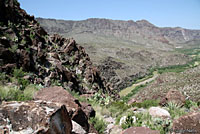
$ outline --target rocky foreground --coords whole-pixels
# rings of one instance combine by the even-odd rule
[[[93,128],[94,127],[87,122],[90,117],[95,117],[95,112],[91,105],[85,103],[81,103],[77,100],[70,94],[66,90],[61,87],[52,87],[50,88],[45,88],[39,91],[36,95],[33,101],[21,102],[12,101],[10,102],[3,102],[0,106],[0,132],[5,134],[14,133],[23,133],[28,134],[32,133],[41,134],[62,134],[60,133],[69,134],[73,133],[82,134],[92,132],[99,133]]]

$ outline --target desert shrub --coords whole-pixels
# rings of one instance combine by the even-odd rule
[[[19,69],[15,68],[13,72],[13,76],[16,78],[20,78],[24,76],[25,74],[25,73],[22,69],[22,68]]]
[[[105,106],[110,104],[110,102],[114,99],[110,98],[112,97],[107,94],[105,94],[103,95],[102,91],[98,91],[100,92],[95,93],[93,96],[88,99],[89,102],[94,104],[98,104],[102,106]]]
[[[7,81],[7,77],[6,73],[2,72],[4,73],[0,73],[0,82],[2,83],[6,81]]]
[[[15,53],[18,47],[18,45],[16,44],[14,45],[12,45],[9,49],[8,47],[9,51],[10,51],[14,53],[14,51]]]
[[[112,116],[115,117],[119,116],[120,115],[124,112],[128,110],[130,107],[131,106],[129,106],[125,103],[122,101],[115,101],[111,102],[108,106],[106,106],[111,113]]]
[[[190,100],[186,100],[185,103],[184,107],[185,106],[188,110],[189,109],[193,107],[198,107],[198,103],[194,102]]]
[[[159,104],[159,100],[144,100],[143,102],[139,103],[134,103],[133,102],[132,107],[144,108],[148,108],[154,106],[158,106]]]
[[[44,86],[31,84],[29,85],[24,89],[23,93],[24,95],[24,99],[27,100],[32,100],[34,96],[34,95],[39,89],[43,87]]]
[[[141,127],[144,126],[149,128],[153,130],[159,130],[160,132],[160,134],[167,134],[165,133],[169,132],[172,122],[171,120],[167,119],[158,118],[154,118],[146,112],[141,112],[139,113],[133,113],[128,115],[126,119],[125,123],[122,124],[122,128],[125,129],[126,129],[133,126],[137,127]]]
[[[16,79],[18,80],[19,88],[22,90],[24,90],[30,83],[28,80],[21,78]]]
[[[27,80],[23,78],[26,74],[22,69],[23,68],[17,69],[15,68],[13,72],[13,77],[16,79],[20,89],[23,90],[27,87],[25,86],[28,86],[30,84],[29,80]]]
[[[178,118],[179,117],[185,114],[186,114],[185,109],[184,108],[180,108],[182,107],[178,104],[172,101],[170,102],[168,102],[166,108],[169,112],[171,116],[172,119]]]
[[[13,87],[11,87],[5,86],[7,87],[3,86],[0,86],[0,96],[1,100],[10,101],[15,101],[13,100],[19,101],[24,100],[23,92],[16,87],[17,86]]]
[[[90,118],[89,121],[93,126],[94,124],[94,128],[100,133],[98,134],[104,134],[105,128],[106,128],[106,124],[103,120],[98,118],[99,117],[93,117],[95,118]]]
[[[34,95],[36,92],[37,91],[42,87],[38,85],[31,85],[27,86],[24,90],[20,90],[19,87],[15,86],[2,86],[1,84],[0,89],[0,96],[1,100],[10,101],[21,101],[32,100]]]

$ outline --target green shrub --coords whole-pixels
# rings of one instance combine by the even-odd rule
[[[171,120],[159,118],[154,118],[150,115],[149,114],[148,112],[143,112],[145,113],[139,112],[141,113],[133,113],[128,115],[126,119],[125,123],[122,124],[122,128],[125,129],[126,129],[133,126],[137,127],[141,127],[144,126],[149,128],[153,130],[159,130],[160,132],[160,134],[165,134],[169,132],[172,122]],[[136,119],[134,122],[134,118]]]
[[[139,103],[134,103],[133,102],[132,107],[144,108],[148,108],[154,106],[158,106],[159,104],[159,100],[144,100],[143,102]]]
[[[0,97],[2,100],[9,101],[15,101],[13,100],[19,101],[24,100],[23,93],[23,92],[16,87],[8,87],[0,86]]]
[[[7,77],[5,72],[1,73],[0,74],[0,82],[2,82],[6,81]]]
[[[19,86],[21,90],[24,90],[26,87],[27,86],[31,83],[27,80],[22,78],[18,78],[18,84],[21,86]]]
[[[25,86],[28,86],[30,84],[29,80],[27,80],[23,78],[26,74],[22,69],[23,68],[17,69],[15,68],[13,72],[13,75],[15,79],[16,79],[20,89],[23,90],[27,87]]]
[[[14,53],[14,51],[15,53],[18,47],[18,45],[16,44],[14,45],[12,45],[9,49],[8,47],[9,51],[10,51]]]
[[[31,84],[29,85],[25,88],[23,92],[24,96],[24,99],[27,100],[32,100],[34,96],[35,93],[41,88],[42,88],[42,86]]]
[[[194,102],[190,100],[186,100],[185,103],[184,107],[185,106],[188,110],[189,109],[193,107],[198,107],[198,103]]]
[[[113,102],[112,102],[108,105],[106,106],[111,113],[111,116],[116,117],[120,115],[126,111],[131,107],[129,106],[122,101],[115,101]]]
[[[92,118],[90,118],[89,121],[93,126],[94,124],[94,128],[100,133],[98,134],[104,134],[105,128],[106,128],[106,124],[103,120],[96,117]]]
[[[15,86],[0,86],[0,96],[1,100],[8,101],[21,101],[32,100],[34,95],[36,92],[37,91],[42,87],[38,85],[30,85],[28,86],[23,90],[25,91],[20,90],[19,87]]]
[[[168,102],[167,107],[166,107],[170,114],[172,119],[178,118],[179,117],[185,114],[186,114],[186,113],[184,108],[180,108],[182,107],[178,104],[172,101],[170,102]]]
[[[25,72],[21,69],[23,68],[17,69],[16,67],[13,72],[13,76],[16,78],[20,78],[25,76]]]

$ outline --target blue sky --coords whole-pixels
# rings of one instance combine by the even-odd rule
[[[20,3],[22,8],[26,10],[30,14],[36,17],[51,18],[69,20],[83,20],[89,18],[102,18],[122,20],[132,20],[136,21],[138,20],[145,19],[157,26],[164,27],[177,27],[177,26],[190,29],[200,29],[200,0],[18,0]]]

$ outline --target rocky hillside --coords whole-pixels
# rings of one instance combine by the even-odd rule
[[[93,34],[111,36],[124,39],[133,41],[139,43],[141,43],[141,41],[137,41],[138,39],[139,38],[143,40],[149,40],[167,44],[183,43],[189,41],[196,40],[200,38],[200,30],[194,30],[184,29],[179,27],[175,28],[161,28],[157,27],[146,20],[142,20],[138,21],[135,22],[131,20],[127,21],[116,20],[104,19],[100,19],[94,18],[81,21],[66,21],[62,20],[46,19],[38,18],[37,20],[40,22],[49,33],[59,33],[66,34],[70,36],[74,34],[92,33]]]
[[[161,74],[157,79],[148,85],[143,89],[133,96],[132,98],[138,101],[149,100],[153,99],[157,99],[162,100],[163,98],[167,93],[170,89],[175,89],[181,92],[185,95],[188,100],[193,100],[191,101],[198,102],[200,99],[200,92],[199,88],[200,88],[198,83],[200,82],[199,80],[200,76],[200,66],[197,66],[197,67],[189,69],[183,72],[179,73],[170,72]]]
[[[54,35],[50,36],[47,33],[32,16],[27,15],[25,11],[19,7],[19,3],[15,0],[1,0],[0,3],[0,10],[1,8],[0,17],[0,72],[6,74],[7,79],[8,78],[13,76],[13,70],[21,68],[26,74],[21,80],[27,80],[32,83],[37,84],[43,85],[47,87],[53,85],[60,85],[67,89],[72,91],[79,92],[79,94],[93,94],[96,92],[100,91],[103,93],[113,94],[111,88],[100,75],[99,71],[92,64],[88,55],[85,51],[83,47],[77,44],[75,40],[71,39],[65,39],[58,35]]]
[[[42,25],[47,32],[51,34],[56,33],[62,34],[65,37],[71,37],[75,38],[77,42],[84,46],[91,59],[98,67],[101,71],[103,76],[112,84],[115,89],[119,90],[124,88],[131,84],[133,80],[143,76],[147,74],[150,68],[160,67],[164,67],[172,65],[185,64],[191,59],[185,55],[178,52],[175,50],[178,48],[192,47],[199,44],[200,30],[191,30],[180,28],[159,28],[145,20],[137,21],[125,21],[105,19],[89,19],[81,21],[67,21],[63,20],[47,19],[37,18],[38,22]]]

